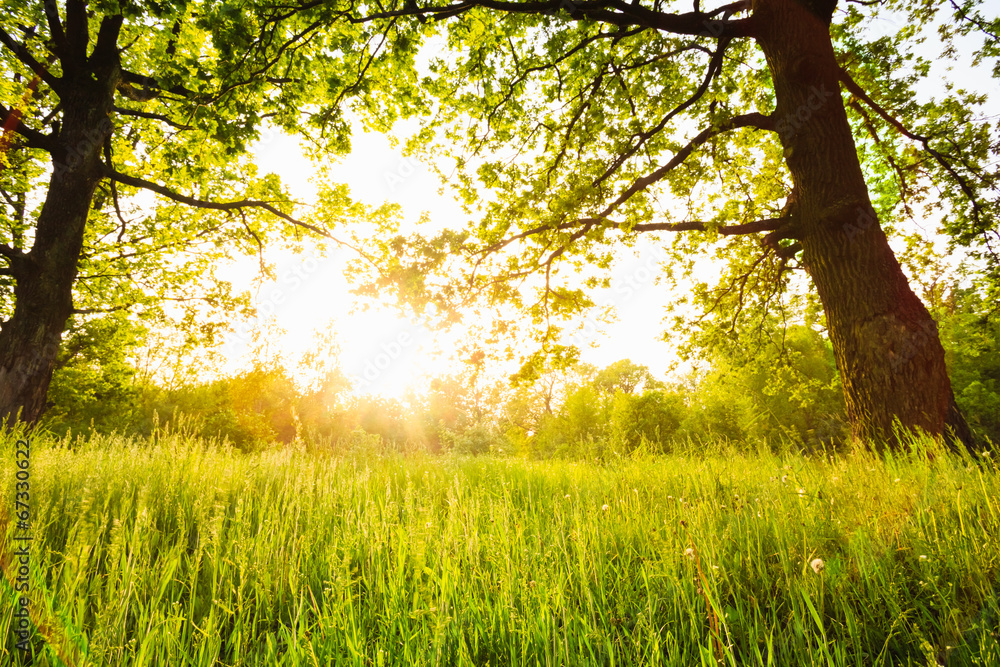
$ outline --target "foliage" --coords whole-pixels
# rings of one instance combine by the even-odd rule
[[[379,231],[384,271],[372,277],[372,293],[390,289],[419,304],[432,300],[444,309],[477,294],[490,304],[509,303],[541,325],[534,331],[548,352],[576,314],[592,306],[593,289],[607,286],[607,271],[619,248],[633,246],[641,234],[685,232],[669,241],[670,264],[688,280],[695,261],[712,255],[728,265],[701,306],[738,319],[775,306],[787,284],[806,282],[793,238],[754,224],[786,218],[792,186],[781,144],[797,120],[770,116],[771,126],[753,114],[772,114],[776,99],[770,70],[753,38],[750,4],[687,12],[678,1],[631,7],[544,2],[528,6],[471,2],[456,6],[398,0],[374,10],[359,7],[352,16],[368,35],[393,34],[409,18],[410,33],[386,41],[385,53],[402,72],[391,79],[369,78],[382,103],[365,107],[372,124],[389,129],[399,117],[417,116],[422,126],[407,147],[436,164],[478,223],[434,237],[404,233],[392,224]],[[887,2],[840,3],[830,27],[838,62],[859,87],[848,85],[845,100],[858,153],[880,222],[893,235],[912,222],[926,226],[937,219],[954,245],[983,260],[983,273],[997,277],[997,256],[988,249],[997,240],[997,137],[985,93],[949,84],[937,89],[943,67],[965,67],[961,58],[973,52],[976,65],[997,70],[996,21],[982,2],[917,3]],[[885,23],[906,27],[886,35]],[[502,342],[511,323],[495,331]],[[743,235],[771,231],[765,238]]]
[[[941,306],[938,317],[942,329],[957,400],[972,428],[995,444],[1000,443],[1000,320],[995,309],[987,310],[982,291],[974,289],[953,289],[949,302]]]
[[[738,337],[720,338],[702,354],[711,365],[694,383],[692,411],[683,424],[683,432],[689,437],[710,439],[715,436],[740,441],[783,439],[813,448],[827,444],[841,444],[847,436],[840,381],[828,339],[807,325],[794,325],[784,331],[770,329],[768,339],[743,341]]]
[[[93,425],[96,429],[106,432],[125,428],[137,418],[141,382],[134,355],[137,347],[145,338],[145,328],[118,313],[96,319],[92,318],[84,319],[70,327],[63,345],[49,393],[50,410],[47,417],[52,428],[62,430],[71,426]]]
[[[92,663],[115,667],[134,664],[243,665],[355,664],[636,665],[855,665],[998,664],[1000,648],[995,630],[1000,619],[1000,471],[988,459],[979,465],[918,442],[912,455],[878,458],[862,452],[816,457],[726,450],[620,460],[612,465],[500,458],[315,456],[297,447],[242,455],[178,432],[158,430],[150,441],[100,437],[59,441],[37,436],[32,443],[31,476],[33,653],[24,661],[14,649],[14,591],[0,583],[0,661],[13,667]],[[15,547],[15,523],[5,513],[0,520],[0,549],[6,562]],[[1,466],[0,496],[13,497],[15,467]],[[13,460],[13,439],[1,435],[0,457]]]

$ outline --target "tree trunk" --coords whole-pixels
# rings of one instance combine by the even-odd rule
[[[75,67],[65,68],[59,95],[64,114],[59,135],[60,153],[52,155],[53,171],[46,197],[36,226],[34,242],[31,251],[9,260],[15,281],[15,307],[13,315],[0,329],[0,423],[14,417],[33,424],[44,412],[48,388],[66,324],[73,311],[73,290],[87,221],[96,187],[103,176],[101,151],[112,130],[110,115],[120,72],[116,43],[121,21],[119,17],[104,22],[93,54]]]
[[[956,406],[936,325],[922,301],[914,294],[880,227],[870,199],[839,88],[839,72],[826,19],[810,11],[806,0],[753,0],[753,14],[757,40],[767,58],[776,96],[775,122],[797,194],[796,231],[802,247],[802,259],[816,287],[826,315],[828,329],[844,389],[854,438],[873,443],[895,443],[895,425],[957,439],[971,447],[971,432]]]

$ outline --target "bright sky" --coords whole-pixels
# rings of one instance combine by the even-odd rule
[[[313,253],[271,255],[277,266],[277,280],[261,286],[256,292],[259,320],[240,326],[224,348],[229,372],[245,367],[252,348],[250,332],[256,324],[274,323],[282,330],[279,337],[269,336],[270,352],[282,354],[293,363],[316,342],[316,332],[334,329],[341,351],[340,363],[344,372],[356,379],[355,391],[401,397],[408,386],[420,387],[423,379],[455,371],[459,366],[451,353],[462,331],[434,332],[392,308],[372,304],[366,310],[352,293],[344,270],[351,251],[331,249],[326,257]],[[663,289],[653,284],[658,271],[658,252],[650,246],[622,259],[615,272],[611,288],[597,297],[598,305],[613,305],[619,317],[612,325],[587,321],[580,342],[584,360],[601,367],[625,357],[646,365],[658,375],[664,375],[674,356],[670,345],[660,340],[665,301]],[[389,200],[400,204],[407,220],[414,220],[424,211],[456,228],[466,216],[456,201],[441,192],[440,180],[424,165],[405,156],[382,135],[356,132],[351,155],[330,171],[331,179],[349,184],[353,197],[375,206]],[[298,201],[315,202],[316,192],[309,180],[315,169],[303,154],[296,139],[276,132],[264,138],[255,149],[262,169],[277,173]],[[237,284],[250,284],[257,262],[253,261],[237,268]]]

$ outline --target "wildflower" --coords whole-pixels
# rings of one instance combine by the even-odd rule
[[[900,482],[900,478],[896,478],[894,481],[894,483],[898,483]]]
[[[606,512],[610,509],[610,508],[608,504],[604,504],[602,507],[602,510]]]
[[[565,499],[569,499],[571,498],[570,494],[566,494],[564,497]]]
[[[695,552],[694,548],[690,547],[688,547],[684,552],[684,556],[690,560],[694,561],[695,557]]]
[[[825,564],[823,560],[819,558],[815,558],[810,562],[810,566],[813,570],[817,574],[821,572],[825,569]]]
[[[432,526],[432,522],[428,521],[425,525],[425,528],[430,529]]]
[[[928,558],[928,556],[924,554],[922,554],[919,556],[919,560],[922,561],[926,561]]]
[[[805,494],[805,489],[803,488],[798,488],[797,491],[799,496],[804,496]]]

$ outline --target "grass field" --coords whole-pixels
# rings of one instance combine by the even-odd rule
[[[995,465],[924,452],[884,459],[861,453],[825,457],[727,451],[593,463],[495,458],[323,456],[297,449],[243,455],[163,432],[147,443],[99,437],[71,442],[33,440],[30,459],[32,652],[35,665],[764,665],[1000,665],[1000,476]],[[14,438],[0,448],[4,582],[0,582],[0,665],[31,663],[15,646],[15,459]]]

